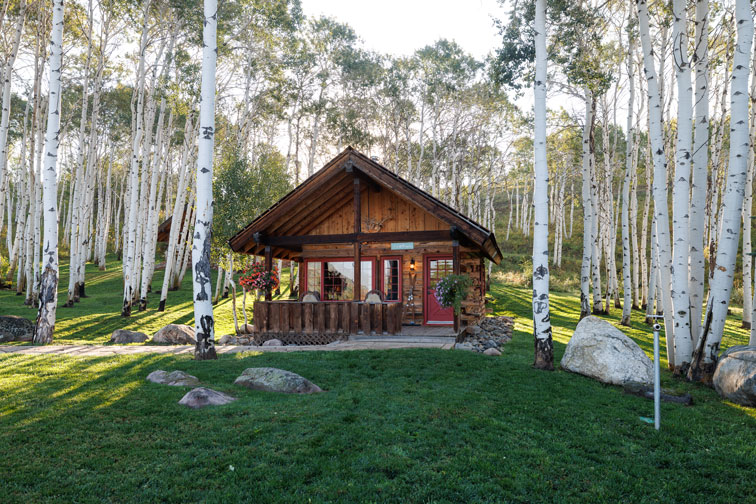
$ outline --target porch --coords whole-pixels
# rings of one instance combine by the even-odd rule
[[[289,300],[285,301],[258,301],[254,303],[254,328],[253,339],[257,345],[271,339],[279,339],[285,344],[308,345],[323,345],[338,341],[371,341],[453,343],[458,333],[448,326],[418,326],[402,325],[403,303],[399,302],[372,303],[349,301],[308,302]]]

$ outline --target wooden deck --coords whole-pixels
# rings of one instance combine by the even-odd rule
[[[348,301],[319,302],[279,301],[259,301],[254,303],[254,313],[255,343],[261,343],[270,339],[281,339],[284,343],[307,344],[325,344],[339,340],[346,340],[350,334],[401,334],[403,303],[382,303],[372,304]]]

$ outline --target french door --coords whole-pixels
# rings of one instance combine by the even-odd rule
[[[425,323],[431,325],[449,325],[454,323],[453,307],[445,308],[441,307],[436,298],[435,293],[435,287],[437,282],[448,275],[453,274],[453,263],[452,256],[426,256],[424,268],[425,273],[424,314]]]

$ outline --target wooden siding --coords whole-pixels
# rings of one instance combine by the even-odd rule
[[[362,232],[396,232],[419,231],[433,231],[449,229],[449,225],[412,203],[387,190],[381,190],[376,185],[371,185],[361,193]],[[354,232],[354,216],[352,202],[350,199],[326,215],[313,226],[300,234],[319,235],[345,234]]]

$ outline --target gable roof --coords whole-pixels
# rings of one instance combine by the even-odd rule
[[[341,206],[341,200],[335,204],[333,199],[341,196],[344,203],[352,198],[353,175],[347,172],[347,168],[356,171],[374,183],[393,192],[402,198],[414,204],[447,224],[462,238],[497,264],[501,261],[501,252],[491,231],[392,172],[377,162],[349,146],[318,171],[264,212],[230,239],[229,246],[236,252],[259,253],[255,240],[256,233],[272,236],[304,234],[307,226],[312,224],[318,213]]]

